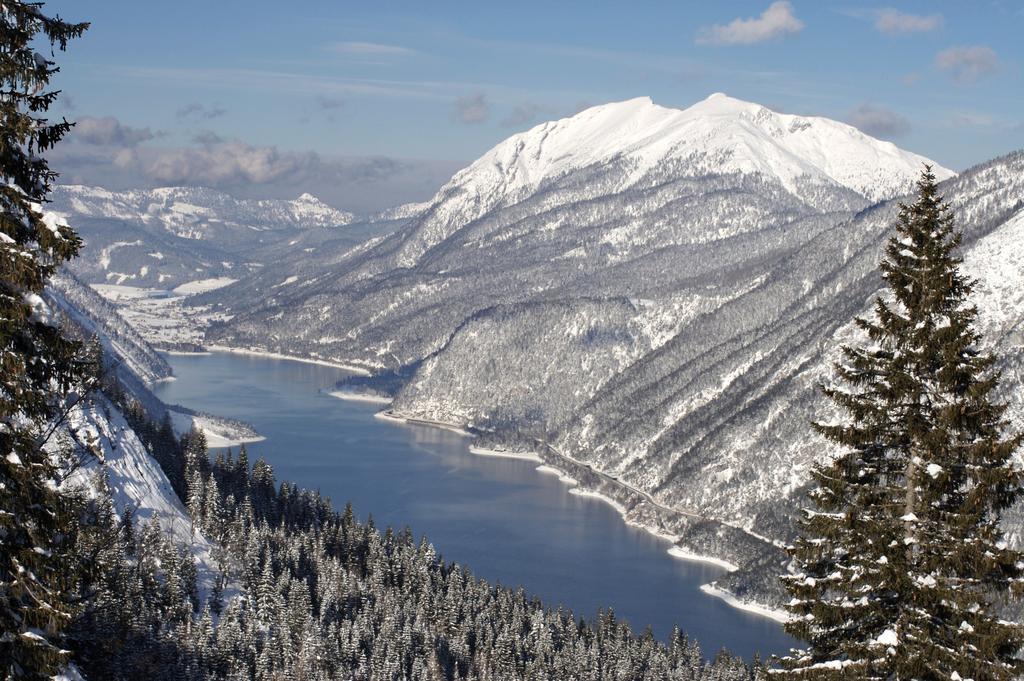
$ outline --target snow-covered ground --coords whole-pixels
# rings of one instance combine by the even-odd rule
[[[258,442],[266,439],[257,433],[248,425],[205,414],[190,414],[177,411],[171,407],[169,411],[174,429],[180,435],[186,433],[194,427],[202,431],[210,448],[234,447],[244,444]]]
[[[230,284],[233,280],[221,278],[212,280],[201,280],[182,285],[174,290],[169,290],[105,284],[93,284],[92,288],[117,307],[120,314],[131,325],[151,344],[159,348],[173,348],[187,346],[201,346],[205,329],[211,321],[224,319],[225,317],[209,313],[206,308],[191,306],[187,303],[188,295]]]
[[[389,410],[385,410],[375,414],[375,418],[398,423],[416,425],[424,425],[439,428],[453,432],[462,436],[472,438],[473,434],[462,428],[445,423],[400,416],[395,414]]]
[[[201,293],[218,289],[236,282],[238,280],[227,277],[216,277],[214,278],[202,279],[189,282],[179,285],[173,289],[173,293],[182,296],[186,296]]]
[[[648,96],[591,107],[567,118],[547,122],[504,140],[460,172],[439,191],[421,230],[422,237],[406,243],[398,264],[411,267],[422,254],[451,235],[452,231],[502,205],[511,205],[556,178],[587,168],[622,162],[630,169],[615,181],[619,190],[634,186],[658,168],[677,167],[688,177],[733,173],[756,174],[776,179],[792,194],[814,201],[815,187],[846,187],[873,202],[898,196],[911,189],[923,163],[932,164],[939,179],[951,178],[955,173],[923,157],[867,135],[847,124],[821,117],[781,114],[762,105],[715,93],[685,109],[658,106]]]
[[[579,484],[578,480],[570,476],[562,470],[550,465],[545,464],[543,465],[537,466],[535,470],[542,473],[557,476],[560,482],[570,486],[574,486]]]
[[[740,568],[736,565],[727,561],[709,556],[695,553],[684,549],[678,546],[674,546],[668,550],[669,555],[680,559],[697,562],[702,562],[716,565],[732,572],[736,571]]]
[[[66,430],[58,432],[65,438],[71,438],[91,450],[92,454],[86,454],[82,465],[63,482],[64,486],[81,490],[95,497],[94,474],[101,470],[106,472],[109,488],[116,510],[120,513],[131,507],[139,524],[155,519],[176,544],[190,547],[196,562],[201,600],[205,600],[218,574],[218,567],[213,557],[213,546],[199,531],[194,529],[185,509],[156,460],[152,457],[116,407],[100,394],[71,409]],[[52,446],[59,444],[55,436]]]
[[[776,621],[782,623],[789,621],[789,616],[786,612],[766,607],[761,605],[740,600],[730,592],[720,589],[713,583],[700,586],[702,591],[707,594],[721,599],[731,606],[741,610],[747,611]]]
[[[366,393],[362,393],[351,391],[337,390],[328,392],[328,394],[339,399],[349,401],[366,402],[382,404],[390,404],[393,400],[388,397]]]
[[[491,449],[471,445],[468,449],[472,453],[476,455],[500,458],[506,458],[530,461],[539,463],[543,460],[535,452],[523,452],[500,449]]]

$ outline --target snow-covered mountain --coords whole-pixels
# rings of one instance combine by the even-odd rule
[[[111,368],[122,382],[133,385],[137,382],[149,386],[171,377],[173,371],[167,361],[150,346],[133,326],[126,322],[115,307],[78,279],[66,269],[62,268],[52,276],[46,288],[45,295],[53,309],[57,310],[79,328],[83,339],[94,338],[99,342],[107,356],[115,360]]]
[[[719,255],[744,235],[761,240],[761,247],[786,249],[877,201],[909,192],[922,163],[931,162],[940,177],[950,177],[952,172],[919,156],[867,136],[848,125],[825,119],[779,114],[761,106],[717,94],[684,110],[661,107],[644,98],[595,107],[508,138],[451,179],[426,207],[416,207],[400,231],[356,248],[296,253],[278,258],[219,297],[239,319],[223,340],[248,335],[247,326],[255,323],[253,339],[277,338],[292,351],[344,357],[377,369],[411,364],[437,350],[465,318],[494,304],[528,300],[570,282],[656,255],[667,268],[671,250],[682,249],[680,266],[711,246]],[[592,295],[660,298],[666,291],[654,291],[667,269],[648,280],[618,275],[618,283]],[[431,328],[398,332],[392,325],[419,326],[418,308],[445,305]],[[264,329],[260,320],[273,315],[282,328]],[[467,273],[501,281],[484,287]],[[529,267],[529,282],[514,274]],[[333,297],[326,307],[320,296]]]
[[[568,175],[583,173],[591,168],[614,167],[618,170],[591,189],[595,194],[620,193],[666,176],[677,179],[736,174],[762,177],[819,209],[848,208],[844,193],[827,190],[847,189],[872,202],[903,194],[910,188],[923,163],[935,163],[886,142],[869,137],[852,126],[824,118],[780,114],[760,105],[716,93],[684,110],[659,106],[646,97],[589,108],[569,118],[548,122],[506,139],[458,174],[441,190],[417,240],[409,241],[398,264],[409,267],[424,251],[448,237],[457,228],[497,208],[510,206]],[[939,180],[952,176],[953,172],[934,164]],[[583,187],[582,201],[590,194]]]
[[[370,218],[370,222],[397,221],[401,221],[410,219],[419,216],[431,206],[431,201],[423,201],[403,204],[389,208],[374,214]]]
[[[277,230],[343,226],[354,221],[353,214],[330,207],[311,194],[305,193],[293,200],[270,200],[237,199],[223,192],[203,187],[172,187],[114,192],[102,188],[77,185],[60,185],[53,191],[51,210],[78,218],[104,218],[159,225],[172,234],[191,239],[211,238],[210,232],[218,228],[235,227],[257,232]]]
[[[77,275],[89,284],[122,285],[161,289],[171,289],[190,282],[216,280],[232,281],[248,270],[260,266],[264,260],[289,249],[313,248],[330,241],[352,242],[353,214],[330,207],[309,193],[292,200],[264,200],[238,199],[220,191],[199,187],[176,187],[120,191],[76,185],[56,186],[49,209],[74,224],[85,242],[83,255],[71,265]]]
[[[680,112],[642,100],[604,106],[513,136],[454,177],[425,209],[392,234],[350,249],[282,259],[201,300],[219,305],[228,322],[209,330],[218,343],[357,363],[381,376],[347,388],[392,392],[397,413],[474,428],[501,447],[552,445],[548,462],[623,503],[631,520],[674,534],[685,545],[743,565],[729,587],[764,591],[776,584],[779,552],[756,537],[785,541],[811,463],[829,452],[806,426],[823,404],[816,385],[827,378],[833,351],[881,287],[876,266],[898,206],[927,160],[827,119],[788,116],[719,95]],[[1024,288],[1013,238],[1024,203],[1024,154],[1017,153],[956,175],[932,163],[964,229],[967,264],[992,260],[974,273],[998,296],[999,322],[982,328],[1014,377],[1024,373],[1020,344],[1024,313],[1011,292]],[[1024,424],[1024,406],[1016,400],[1012,418]],[[1007,285],[982,275],[997,271],[1011,279]],[[761,549],[735,538],[740,527]],[[682,510],[706,519],[695,524]]]
[[[78,490],[93,497],[97,492],[98,475],[103,480],[119,515],[130,511],[140,530],[147,522],[156,521],[173,545],[189,548],[194,557],[198,585],[204,598],[208,595],[218,574],[214,545],[201,532],[195,530],[186,509],[157,461],[114,403],[99,392],[70,410],[62,434],[88,450],[89,454],[83,457],[82,463],[64,483],[65,489]]]
[[[60,323],[66,334],[81,341],[97,340],[102,352],[101,386],[85,395],[71,394],[65,398],[68,407],[44,445],[66,472],[60,483],[63,489],[95,498],[104,487],[120,517],[131,517],[138,528],[155,521],[171,543],[192,552],[197,574],[197,584],[204,599],[213,587],[219,568],[213,545],[200,531],[196,531],[183,504],[153,452],[152,442],[140,435],[126,417],[120,405],[130,402],[158,424],[169,409],[148,390],[153,383],[171,377],[171,367],[107,302],[63,268],[49,280],[41,302],[47,317]],[[180,421],[183,433],[191,427],[193,416],[198,428],[234,425],[229,419],[170,412]]]
[[[621,157],[629,160],[631,169],[619,176],[620,187],[636,184],[657,167],[681,164],[680,175],[689,176],[738,172],[776,177],[792,192],[799,193],[799,180],[842,185],[875,201],[905,192],[927,159],[871,137],[850,126],[826,118],[788,115],[716,92],[685,110],[660,106],[645,97],[593,107],[568,118],[541,124],[526,132],[509,137],[452,179],[450,186],[473,186],[500,185],[506,196],[536,191],[545,181],[590,165],[605,164]],[[941,180],[954,173],[936,166]]]

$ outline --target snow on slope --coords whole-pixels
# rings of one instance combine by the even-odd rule
[[[995,337],[1010,333],[1016,327],[1020,334],[1020,311],[1024,309],[1024,212],[1023,210],[998,229],[976,243],[965,255],[964,266],[967,272],[978,281],[971,298],[979,310],[979,321],[985,337]]]
[[[506,190],[534,189],[545,179],[578,168],[624,156],[635,162],[634,172],[622,179],[625,185],[636,181],[660,164],[684,159],[688,165],[685,175],[720,174],[732,172],[759,173],[778,178],[792,192],[800,176],[832,181],[876,201],[904,193],[919,174],[921,165],[932,161],[871,137],[851,126],[824,118],[780,114],[760,105],[716,93],[684,110],[658,106],[646,97],[594,107],[567,119],[542,124],[501,144],[471,166],[475,171],[488,164],[511,175]],[[954,172],[936,165],[938,179],[950,178]]]
[[[218,224],[246,227],[255,231],[263,231],[286,228],[329,227],[349,224],[356,219],[353,214],[333,208],[307,192],[292,200],[261,200],[237,199],[225,193],[203,187],[173,187],[119,191],[110,191],[102,188],[79,185],[59,185],[54,191],[53,208],[62,214],[73,214],[77,216],[161,224],[168,231],[182,237],[201,239],[209,226]]]
[[[184,296],[201,293],[218,289],[236,282],[237,279],[226,277],[214,277],[216,278],[201,279],[188,282],[175,287],[172,292],[179,295]]]
[[[779,182],[788,192],[812,202],[814,188],[823,185],[850,189],[874,203],[909,192],[924,163],[932,164],[940,181],[956,174],[928,159],[862,133],[854,127],[827,118],[781,114],[763,106],[716,93],[686,109],[662,107],[645,97],[593,107],[568,118],[547,122],[504,140],[458,174],[439,192],[425,227],[426,239],[405,252],[399,264],[409,267],[424,250],[448,236],[451,231],[499,206],[508,206],[536,192],[544,183],[584,168],[619,163],[629,169],[618,176],[615,189],[620,191],[638,183],[656,171],[671,167],[676,178],[736,173],[761,175]]]
[[[197,530],[193,533],[188,514],[156,460],[151,455],[116,407],[102,395],[97,394],[71,411],[68,422],[68,430],[77,442],[89,447],[94,454],[86,457],[85,465],[76,470],[63,485],[81,489],[94,496],[93,475],[100,470],[105,470],[114,504],[119,514],[127,508],[135,509],[134,517],[141,526],[154,518],[176,544],[190,547],[196,561],[199,587],[204,595],[211,588],[218,573],[217,563],[212,556],[213,545]]]
[[[971,300],[979,309],[978,328],[987,344],[1003,349],[1004,374],[1000,386],[1000,398],[1009,404],[1008,416],[1013,424],[1013,432],[1024,432],[1024,370],[1024,322],[1022,312],[1024,308],[1024,209],[998,229],[977,242],[964,256],[964,270],[977,281]],[[1018,456],[1024,459],[1024,452],[1019,451]]]
[[[104,298],[80,281],[66,269],[62,268],[51,278],[46,290],[46,296],[56,308],[68,315],[73,322],[81,326],[87,336],[96,336],[109,357],[115,360],[114,369],[124,380],[126,371],[149,386],[172,375],[171,366],[149,345],[132,324],[128,322]]]
[[[374,222],[397,220],[407,220],[418,216],[425,212],[431,205],[431,201],[424,201],[401,204],[384,210],[370,216],[369,221]]]

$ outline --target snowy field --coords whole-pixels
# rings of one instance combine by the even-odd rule
[[[210,314],[206,307],[188,305],[188,296],[222,287],[235,281],[227,278],[218,278],[193,281],[171,290],[104,284],[92,284],[94,290],[117,307],[122,317],[130,324],[154,347],[174,349],[186,346],[201,346],[204,336],[204,331],[211,321],[227,319],[224,315]]]

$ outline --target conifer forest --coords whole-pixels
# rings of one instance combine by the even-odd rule
[[[791,0],[696,5],[363,3],[133,3],[0,0],[0,681],[527,681],[1010,680],[1024,677],[1024,112],[1020,9],[1005,3],[851,7]]]

